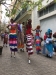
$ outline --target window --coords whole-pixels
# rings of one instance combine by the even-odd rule
[[[48,8],[47,6],[44,10],[44,15],[48,13]]]
[[[48,6],[39,11],[39,17],[40,17],[49,13],[55,10],[56,10],[56,4],[54,3],[55,4],[51,4]]]
[[[54,4],[53,4],[49,6],[49,12],[55,11],[54,10]]]
[[[56,4],[55,2],[54,9],[55,11],[56,9]]]
[[[43,10],[39,12],[39,17],[43,16]]]

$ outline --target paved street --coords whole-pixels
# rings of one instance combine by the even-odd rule
[[[56,56],[53,56],[53,58],[49,58],[45,57],[41,54],[39,54],[37,55],[35,51],[35,47],[34,49],[34,53],[31,57],[31,64],[28,64],[27,53],[25,49],[25,52],[20,52],[20,51],[16,53],[16,57],[15,58],[10,56],[10,53],[9,46],[6,48],[5,46],[3,49],[2,55],[0,57],[0,75],[56,75]],[[0,41],[0,46],[2,44]]]

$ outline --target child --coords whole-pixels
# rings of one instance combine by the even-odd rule
[[[8,40],[8,36],[7,32],[5,32],[4,37],[3,45],[4,47],[5,43],[7,48]]]

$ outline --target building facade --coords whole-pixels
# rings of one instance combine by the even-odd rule
[[[52,29],[53,33],[56,32],[56,3],[52,0],[50,0],[52,1],[48,3],[45,7],[46,8],[43,8],[39,11],[37,11],[39,15],[40,27],[41,25],[42,32],[41,36],[43,37],[45,32],[48,30],[46,29]]]
[[[0,4],[0,31],[1,31],[2,19],[2,11],[1,13],[2,9],[2,6]]]
[[[2,12],[2,7],[0,5],[0,23],[1,21],[2,17],[2,13],[1,10]]]
[[[22,9],[15,18],[15,20],[17,23],[22,22],[20,23],[25,22],[26,23],[28,19],[32,19],[32,28],[35,29],[37,25],[40,25],[42,30],[42,32],[41,36],[43,37],[44,33],[46,32],[48,28],[52,29],[53,33],[55,32],[56,22],[55,23],[56,19],[56,4],[53,0],[49,0],[48,4],[46,1],[48,0],[43,0],[42,3],[44,6],[44,7],[39,10],[38,9],[37,5],[33,10],[28,9],[30,8]],[[36,0],[31,0],[34,1],[38,1]],[[34,31],[33,33],[35,33]]]

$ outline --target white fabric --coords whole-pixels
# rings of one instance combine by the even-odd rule
[[[52,41],[52,38],[47,38],[46,41],[46,43],[50,43],[48,42]]]
[[[28,48],[32,48],[32,46],[27,47],[29,46],[25,46]]]
[[[13,35],[17,33],[9,33],[9,35],[12,34]]]
[[[30,41],[28,44],[27,42],[27,45],[31,45]]]
[[[27,52],[29,53],[34,52],[32,51],[34,50],[30,50],[30,51]]]
[[[10,46],[10,48],[15,49],[13,48],[17,48],[17,46]]]

